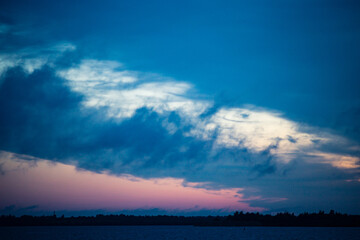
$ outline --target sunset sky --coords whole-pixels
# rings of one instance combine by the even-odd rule
[[[360,2],[353,0],[340,0],[172,1],[21,1],[0,2],[0,214],[39,215],[56,213],[70,215],[120,214],[227,215],[237,210],[263,213],[316,211],[333,209],[342,213],[360,214]]]

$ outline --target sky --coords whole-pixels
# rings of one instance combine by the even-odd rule
[[[237,210],[263,213],[328,211],[332,209],[345,213],[360,215],[360,3],[352,0],[232,1],[68,1],[54,2],[34,0],[24,1],[0,2],[0,214],[31,215],[51,214],[55,211],[68,216],[107,214],[227,215]]]

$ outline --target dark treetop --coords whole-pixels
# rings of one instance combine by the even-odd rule
[[[75,217],[57,217],[55,213],[51,216],[33,216],[25,215],[20,217],[16,217],[11,215],[6,215],[0,216],[0,226],[88,226],[111,225],[183,225],[206,226],[297,226],[330,227],[360,227],[360,215],[350,215],[338,213],[332,210],[328,214],[323,211],[316,213],[304,213],[297,215],[289,213],[279,213],[275,215],[265,215],[257,213],[250,213],[236,212],[232,215],[226,216],[199,216],[195,217],[173,216],[162,215],[152,216],[116,215],[103,215]]]

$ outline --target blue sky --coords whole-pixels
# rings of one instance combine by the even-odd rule
[[[239,201],[269,212],[280,211],[310,211],[333,209],[350,213],[359,213],[360,189],[360,80],[360,24],[360,4],[355,1],[161,1],[63,1],[59,3],[44,1],[3,1],[0,6],[0,115],[0,148],[5,166],[10,153],[22,159],[32,157],[68,164],[93,172],[120,176],[127,174],[144,179],[172,177],[191,183],[198,183],[197,187],[207,189],[241,188],[242,197]],[[33,205],[39,205],[35,200],[18,208],[23,209]],[[14,204],[9,201],[1,203],[2,209]],[[8,188],[16,184],[6,179]],[[98,209],[75,209],[89,212]],[[145,211],[139,204],[138,211]]]

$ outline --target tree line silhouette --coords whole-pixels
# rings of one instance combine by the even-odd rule
[[[173,216],[163,215],[151,216],[117,215],[103,215],[101,214],[94,216],[64,217],[64,215],[58,217],[55,213],[50,216],[35,216],[25,215],[18,217],[11,215],[4,215],[0,216],[0,226],[92,226],[115,225],[181,225],[204,226],[293,226],[324,227],[360,227],[360,215],[351,215],[338,213],[332,210],[328,213],[321,211],[314,213],[304,213],[297,215],[293,213],[279,213],[275,215],[255,213],[245,213],[236,211],[233,215],[225,216],[193,216],[189,217],[181,216]]]

